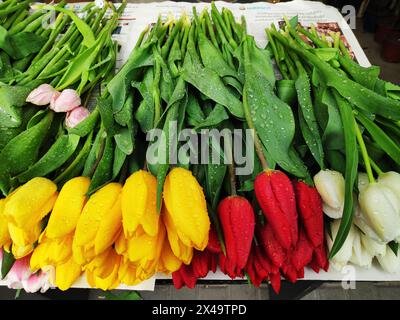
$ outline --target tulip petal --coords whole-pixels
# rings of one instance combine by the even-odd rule
[[[67,182],[62,188],[54,205],[46,230],[47,237],[52,238],[60,238],[74,231],[84,206],[87,200],[86,196],[90,183],[90,179],[86,177],[77,177]]]
[[[79,264],[75,263],[74,259],[72,257],[69,259],[64,263],[56,266],[56,277],[55,284],[60,290],[65,291],[69,289],[79,277],[80,276],[82,272],[81,267]]]

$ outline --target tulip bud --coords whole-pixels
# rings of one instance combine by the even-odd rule
[[[354,226],[352,225],[350,229],[349,233],[346,239],[341,248],[331,260],[331,263],[335,269],[341,271],[345,265],[347,265],[352,255],[353,244],[356,232],[358,232]],[[331,226],[331,232],[333,239],[330,238],[329,234],[326,235],[329,251],[332,247],[340,226],[341,220],[337,219],[331,223],[330,228]]]
[[[187,265],[183,264],[179,270],[173,273],[172,274],[173,284],[176,289],[180,289],[184,286],[188,287],[188,288],[192,289],[196,286],[197,280],[197,279],[193,272],[192,267]]]
[[[75,262],[72,256],[64,263],[56,266],[55,280],[55,284],[57,288],[63,291],[65,291],[69,289],[75,282],[80,276],[82,272],[82,269],[80,265]]]
[[[381,174],[379,177],[378,182],[392,189],[400,199],[400,174],[396,172],[388,172]]]
[[[397,255],[396,255],[389,246],[387,246],[385,255],[383,255],[377,256],[377,259],[384,271],[391,273],[396,273],[400,271],[400,256],[398,251]]]
[[[90,116],[90,111],[86,108],[82,107],[78,107],[67,113],[65,122],[67,128],[74,128],[84,120],[88,117]]]
[[[323,201],[323,210],[325,214],[334,219],[338,219],[342,217],[343,212],[344,200],[345,186],[345,182],[344,178],[342,174],[336,171],[328,170],[321,170],[318,174],[314,176],[314,182],[317,189]]]
[[[373,257],[369,252],[364,246],[361,241],[361,235],[359,231],[357,230],[354,235],[352,255],[350,259],[350,262],[358,266],[363,267],[368,269],[371,268],[372,262]]]
[[[237,196],[231,196],[222,200],[218,206],[218,214],[221,222],[221,226],[224,234],[227,258],[231,264],[235,266],[236,270],[241,270],[245,267],[250,251],[254,233],[255,223],[255,218],[253,208],[247,199]]]
[[[56,97],[51,101],[50,108],[51,109],[56,112],[66,112],[71,111],[81,105],[81,100],[78,94],[75,90],[71,89],[64,89],[58,97]]]
[[[279,171],[268,170],[261,173],[256,177],[254,187],[257,200],[263,212],[268,224],[270,224],[278,241],[284,249],[288,250],[296,244],[298,237],[298,217],[294,190],[291,181],[283,172]]]
[[[362,211],[356,199],[354,202],[354,210],[353,223],[365,234],[372,239],[376,241],[380,242],[382,241],[371,226],[370,225],[365,215]]]
[[[41,106],[48,105],[51,101],[52,98],[57,91],[50,85],[48,84],[43,84],[38,87],[32,91],[31,91],[26,100],[26,102],[32,103],[32,104]]]
[[[370,184],[364,191],[359,194],[359,201],[361,209],[365,216],[369,224],[382,241],[389,242],[400,236],[400,199],[393,190],[393,189],[382,183],[378,182]]]
[[[371,238],[367,235],[363,233],[361,233],[361,242],[363,246],[369,253],[372,257],[378,256],[382,256],[386,254],[386,244],[384,243],[379,242]]]
[[[87,199],[86,195],[90,184],[90,179],[86,177],[77,177],[70,180],[63,186],[55,203],[46,228],[46,236],[51,239],[64,237],[74,231],[78,222],[80,216]]]
[[[163,246],[158,264],[157,269],[157,271],[166,273],[167,274],[177,271],[181,267],[182,263],[182,262],[179,258],[175,256],[171,249],[169,242],[169,241],[165,240]]]
[[[0,248],[9,244],[10,244],[11,240],[8,229],[8,223],[3,213],[4,211],[5,203],[5,199],[0,199]],[[1,249],[0,251],[1,253]]]
[[[122,186],[117,183],[109,183],[92,195],[84,207],[77,224],[73,241],[73,255],[76,263],[83,265],[87,264],[96,256],[100,254],[112,246],[120,232],[122,223],[121,202],[121,196]]]
[[[131,237],[140,225],[149,236],[156,236],[158,232],[159,216],[156,207],[157,179],[148,172],[143,170],[139,170],[131,175],[126,181],[122,191],[122,196],[121,201],[122,207],[123,229],[126,237]]]
[[[173,168],[166,178],[163,191],[164,202],[176,231],[180,239],[186,246],[195,248],[198,250],[204,250],[207,245],[210,226],[210,222],[208,214],[206,200],[202,188],[190,171],[183,168]]]
[[[57,186],[51,181],[45,178],[36,177],[21,186],[7,198],[4,210],[4,215],[9,222],[21,229],[28,231],[40,222],[52,209],[57,197]]]

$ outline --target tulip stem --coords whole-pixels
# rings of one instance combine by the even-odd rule
[[[379,167],[375,161],[371,158],[370,157],[370,162],[372,167],[378,175],[379,177],[382,173],[383,175],[383,172]]]
[[[362,134],[359,127],[357,123],[355,121],[355,126],[356,136],[361,152],[364,162],[368,177],[370,183],[374,183],[375,181],[371,165],[371,163],[365,143],[362,137]]]

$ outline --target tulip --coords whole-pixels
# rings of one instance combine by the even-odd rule
[[[179,238],[185,246],[196,248],[198,250],[204,250],[207,245],[210,226],[210,222],[208,214],[206,200],[202,188],[190,171],[183,168],[173,168],[167,176],[164,185],[163,194],[165,205],[170,215],[173,226]]]
[[[248,257],[250,253],[252,241],[254,236],[255,220],[254,212],[252,207],[248,200],[242,197],[236,196],[231,196],[222,200],[218,206],[218,213],[224,235],[226,249],[227,259],[226,263],[231,265],[228,269],[236,269],[235,274],[239,273],[246,265]]]
[[[139,170],[131,175],[126,181],[122,191],[122,199],[121,197],[122,210],[123,228],[125,236],[128,238],[134,235],[139,226],[143,229],[145,233],[152,237],[156,236],[158,232],[159,218],[156,207],[157,179],[148,172],[143,170]]]
[[[388,187],[400,198],[400,174],[396,172],[388,172],[381,174],[379,177],[378,182]]]
[[[393,188],[383,183],[379,181],[369,184],[359,195],[359,201],[361,209],[365,216],[367,222],[371,228],[372,228],[382,241],[389,242],[400,236],[400,197],[398,197]]]
[[[121,205],[121,196],[122,186],[117,183],[110,183],[103,187],[92,195],[84,207],[77,224],[72,246],[75,262],[83,266],[90,262],[93,258],[111,247],[121,231],[122,220]]]
[[[121,258],[115,251],[112,247],[110,247],[97,256],[93,258],[91,262],[87,265],[86,270],[86,278],[89,285],[93,288],[97,288],[101,289],[105,291],[114,289],[119,286],[120,282],[118,276],[120,266]]]
[[[165,205],[162,210],[162,215],[163,219],[167,232],[168,241],[170,245],[172,251],[175,256],[186,265],[190,264],[193,256],[193,247],[187,246],[181,241],[173,223],[171,216],[168,211]]]
[[[314,176],[314,182],[317,189],[323,201],[323,210],[325,214],[331,218],[336,219],[341,218],[343,214],[345,182],[344,178],[342,174],[336,171],[328,170],[321,170],[318,174]]]
[[[362,211],[357,201],[355,201],[354,207],[354,211],[353,222],[364,234],[368,235],[368,237],[378,242],[382,241],[371,226],[370,225],[365,215]]]
[[[53,110],[54,110],[54,106],[55,102],[59,97],[61,94],[60,92],[56,91],[51,98],[50,103],[50,109]]]
[[[10,223],[8,225],[9,234],[12,241],[12,252],[15,258],[18,259],[25,257],[33,251],[35,242],[39,239],[41,231],[41,226],[40,222],[33,227],[29,230],[18,228],[14,224]]]
[[[60,95],[56,96],[52,100],[49,108],[56,112],[68,112],[73,110],[81,105],[81,100],[78,94],[75,90],[71,89],[66,89],[62,91]]]
[[[396,273],[400,271],[400,256],[398,251],[397,255],[396,255],[389,246],[387,246],[385,255],[381,255],[377,256],[377,259],[384,271],[391,273]]]
[[[90,184],[90,179],[86,177],[77,177],[70,180],[63,186],[55,203],[46,228],[46,236],[51,239],[60,238],[66,236],[75,231],[81,213],[87,201],[86,195]]]
[[[366,251],[370,252],[369,253],[372,257],[379,256],[384,256],[386,253],[386,244],[384,243],[378,242],[371,238],[367,235],[363,233],[361,233],[361,242]]]
[[[115,251],[129,261],[135,269],[136,274],[135,278],[143,281],[153,276],[156,271],[164,241],[166,232],[165,229],[160,220],[158,228],[159,232],[153,237],[150,236],[142,230],[135,233],[135,235],[129,238],[125,238],[124,232],[120,234],[115,244]]]
[[[57,195],[57,186],[51,181],[45,178],[36,177],[29,181],[18,189],[7,198],[3,213],[7,220],[16,227],[28,231],[40,222],[53,208]]]
[[[373,257],[367,249],[363,244],[361,240],[361,234],[357,229],[357,232],[355,232],[353,243],[353,250],[352,255],[349,261],[355,265],[369,269],[370,267],[371,269],[372,261]]]
[[[83,107],[77,107],[67,113],[65,122],[67,128],[74,128],[84,120],[88,117],[90,116],[90,112],[87,108]]]
[[[48,105],[51,101],[52,98],[57,91],[50,85],[48,84],[43,84],[31,91],[26,100],[26,102],[32,103],[32,104],[41,106]]]
[[[298,216],[297,212],[294,188],[290,180],[283,172],[274,170],[266,170],[258,175],[255,180],[254,187],[256,198],[263,212],[268,224],[270,224],[276,238],[284,249],[288,250],[296,245],[298,237]]]
[[[346,239],[341,248],[335,256],[331,259],[331,263],[335,269],[339,270],[340,272],[343,268],[349,261],[352,256],[353,250],[353,242],[355,237],[355,233],[358,232],[354,226],[352,225],[350,229],[349,233]],[[331,232],[333,239],[331,239],[329,235],[326,236],[328,244],[328,248],[331,249],[339,229],[341,220],[337,219],[331,223],[330,228],[331,226]]]
[[[162,272],[168,274],[177,271],[181,267],[182,263],[182,262],[179,258],[174,255],[170,246],[169,241],[165,240],[163,246],[159,260],[157,268],[157,271]]]
[[[36,292],[40,290],[42,293],[46,291],[50,288],[51,276],[51,271],[47,272],[40,272],[33,274],[32,273],[29,267],[30,256],[26,256],[23,258],[15,261],[12,267],[7,275],[5,280],[9,288],[14,289],[24,289],[27,293],[32,293]]]
[[[0,249],[5,246],[8,247],[11,242],[11,240],[8,229],[8,224],[6,219],[3,213],[4,212],[5,200],[6,199],[0,199]],[[1,249],[0,251],[1,253]]]

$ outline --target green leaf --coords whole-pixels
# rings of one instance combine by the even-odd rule
[[[224,106],[220,105],[221,104],[216,104],[216,105],[212,110],[210,114],[201,122],[196,125],[194,129],[194,130],[198,130],[202,128],[213,127],[217,126],[219,124],[225,120],[229,119],[229,116],[226,111]]]
[[[231,114],[238,118],[244,118],[242,103],[228,87],[226,87],[223,81],[214,70],[202,66],[194,45],[193,41],[189,41],[187,51],[184,62],[183,67],[182,75],[185,81],[191,84],[210,99],[211,99],[227,108]]]
[[[58,138],[52,146],[48,150],[45,155],[26,171],[18,175],[16,179],[22,184],[26,182],[35,177],[42,177],[54,171],[60,167],[72,156],[76,149],[79,143],[80,137],[72,134],[67,134],[69,135],[64,135]]]
[[[328,62],[329,61],[338,59],[339,51],[337,48],[318,48],[312,50],[316,55],[317,56],[324,61]]]
[[[26,170],[36,162],[39,150],[46,135],[46,134],[50,127],[53,119],[53,112],[46,112],[40,122],[21,133],[9,142],[0,153],[0,188],[3,194],[7,194],[10,187],[10,178]]]
[[[53,181],[59,185],[63,184],[67,181],[73,178],[73,177],[81,175],[87,158],[89,154],[92,145],[93,131],[88,136],[82,148],[72,162],[64,169],[60,173]]]
[[[278,97],[287,104],[291,106],[294,106],[297,100],[297,96],[296,92],[295,81],[293,80],[278,80],[276,84]]]
[[[334,257],[341,248],[347,237],[351,227],[354,211],[354,198],[353,194],[358,172],[358,158],[357,146],[355,127],[357,125],[352,110],[351,105],[345,100],[335,91],[332,91],[338,104],[343,123],[345,140],[346,163],[345,176],[345,197],[343,213],[340,226],[328,258]]]
[[[1,279],[4,279],[7,275],[11,269],[15,261],[15,259],[11,252],[10,253],[4,250],[5,249],[0,249],[3,253],[3,257],[1,263]]]
[[[397,164],[400,164],[400,149],[399,145],[395,142],[377,125],[371,120],[367,117],[361,113],[357,113],[356,116],[357,120],[361,122],[366,129],[374,140]]]
[[[114,116],[112,110],[112,102],[111,97],[105,98],[99,97],[97,100],[97,107],[100,113],[102,124],[106,131],[108,136],[112,137],[115,133],[115,128]]]
[[[267,150],[272,159],[277,163],[285,170],[298,177],[306,177],[308,174],[307,169],[299,157],[289,154],[294,136],[295,132],[295,123],[293,114],[290,107],[275,95],[268,79],[254,67],[253,61],[249,59],[248,51],[246,41],[245,43],[244,52],[245,82],[243,96],[243,102],[247,104],[250,111],[250,116],[260,140]]]
[[[299,111],[298,109],[300,126],[305,141],[310,151],[314,158],[322,170],[324,167],[324,153],[321,139],[313,107],[311,96],[311,92],[310,81],[304,69],[301,66],[298,70],[298,78],[295,83],[296,88],[298,97],[299,105]]]
[[[69,16],[72,20],[83,37],[83,41],[82,44],[87,48],[91,47],[95,44],[96,40],[95,36],[91,28],[86,22],[81,19],[71,10],[66,9],[58,6],[46,5],[39,5],[38,7],[45,10],[53,10],[61,12]]]
[[[118,295],[111,292],[106,292],[105,295],[106,299],[109,300],[141,300],[142,298],[138,292],[134,291],[129,291],[119,294]]]
[[[91,181],[87,195],[89,196],[92,194],[112,179],[113,169],[113,160],[115,151],[114,150],[114,143],[112,138],[108,137],[107,136],[104,149],[99,162],[96,168]]]

